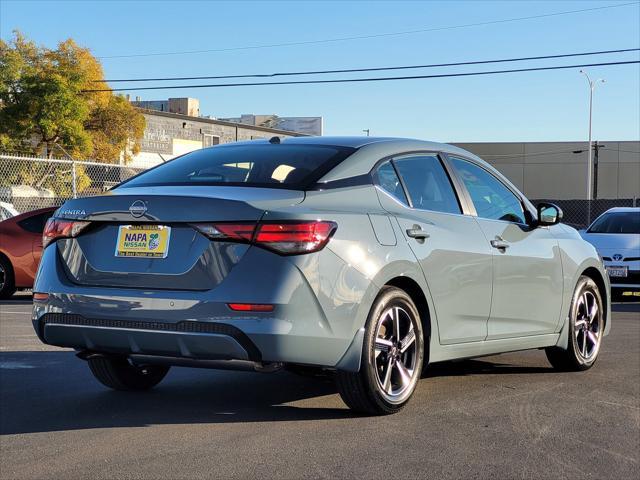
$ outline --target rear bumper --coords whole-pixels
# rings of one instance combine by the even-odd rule
[[[44,343],[91,352],[208,360],[243,360],[268,363],[293,363],[358,370],[359,356],[346,365],[342,359],[353,355],[346,355],[366,317],[359,313],[362,296],[354,295],[350,302],[336,303],[323,287],[348,285],[350,292],[363,294],[370,282],[349,268],[335,269],[337,277],[324,282],[308,281],[319,277],[320,255],[334,255],[327,250],[302,257],[299,262],[259,249],[253,249],[245,255],[246,263],[260,266],[259,273],[242,271],[244,262],[237,265],[220,286],[206,291],[158,290],[92,287],[72,283],[65,273],[54,247],[47,247],[44,252],[34,291],[49,294],[46,302],[34,302],[32,321],[37,334]],[[274,304],[273,312],[236,312],[227,307],[228,302]],[[339,262],[337,258],[324,257],[322,263]]]
[[[166,356],[208,360],[249,360],[258,362],[262,360],[262,354],[253,342],[239,329],[230,325],[215,323],[191,322],[186,321],[175,323],[145,322],[89,319],[79,315],[50,313],[43,315],[34,322],[34,327],[42,341],[54,345],[104,353]]]

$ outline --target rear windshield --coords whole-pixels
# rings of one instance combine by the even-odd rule
[[[640,212],[613,212],[605,214],[594,222],[594,223],[588,231],[590,233],[628,234],[640,234]]]
[[[335,166],[355,151],[355,148],[314,145],[258,144],[256,145],[245,145],[214,147],[195,151],[177,158],[141,174],[123,183],[119,188],[170,185],[231,185],[299,189],[303,189],[314,183]]]

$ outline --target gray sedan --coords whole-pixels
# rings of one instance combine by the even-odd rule
[[[44,252],[34,289],[33,325],[42,342],[75,349],[101,383],[117,390],[145,390],[159,383],[172,365],[250,370],[268,372],[286,368],[302,372],[332,372],[344,402],[354,410],[370,414],[394,413],[408,402],[422,373],[431,363],[525,349],[545,349],[551,365],[561,370],[582,370],[592,367],[611,324],[609,279],[595,249],[572,228],[561,224],[562,211],[552,204],[532,205],[507,179],[475,155],[447,144],[388,138],[314,137],[274,139],[223,145],[192,152],[134,177],[103,196],[70,200],[59,209],[44,230]]]

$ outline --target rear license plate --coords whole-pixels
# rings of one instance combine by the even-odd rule
[[[627,277],[628,275],[628,267],[626,266],[607,266],[606,269],[607,272],[610,277]]]
[[[165,258],[168,253],[169,243],[171,228],[167,226],[157,225],[121,225],[119,227],[115,253],[115,257],[133,257],[156,258]]]

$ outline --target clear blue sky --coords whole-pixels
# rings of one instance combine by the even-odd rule
[[[98,56],[237,47],[412,30],[441,26],[458,25],[625,3],[629,0],[599,2],[585,1],[337,2],[298,2],[76,1],[0,1],[0,35],[6,41],[14,28],[49,48],[69,36]],[[189,95],[201,100],[201,113],[222,117],[251,113],[273,113],[285,116],[324,116],[326,134],[359,135],[367,127],[376,135],[406,136],[443,141],[546,141],[587,139],[588,90],[586,80],[575,70],[445,79],[371,83],[135,92],[147,100]],[[640,8],[639,4],[617,8],[516,22],[378,38],[309,45],[200,54],[102,60],[107,78],[127,77],[259,73],[294,70],[369,67],[512,57],[640,47]],[[591,76],[604,77],[607,83],[597,88],[594,106],[594,139],[633,140],[640,139],[640,69],[639,65],[590,68]],[[583,59],[530,62],[525,65],[579,63]],[[638,59],[638,52],[614,57],[589,57],[585,60],[608,59]],[[469,71],[471,67],[448,67],[428,72]]]

